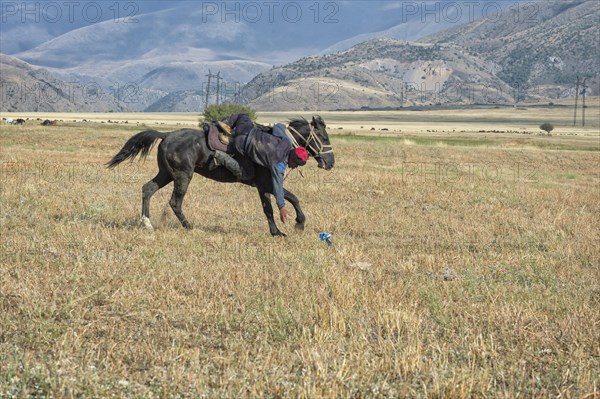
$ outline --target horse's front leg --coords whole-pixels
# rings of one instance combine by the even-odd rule
[[[273,209],[270,198],[270,194],[265,191],[258,189],[260,199],[262,204],[263,210],[267,218],[271,235],[274,237],[278,236],[285,237],[286,235],[278,229],[274,219]]]
[[[300,206],[298,198],[292,193],[285,189],[284,190],[284,199],[291,203],[295,210],[296,214],[296,223],[295,228],[299,231],[304,231],[306,218]]]

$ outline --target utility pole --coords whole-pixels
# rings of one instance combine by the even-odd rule
[[[577,76],[576,91],[575,107],[574,112],[574,119],[573,126],[577,125],[576,124],[577,118],[577,111],[578,103],[579,91],[580,81],[579,76]]]
[[[220,75],[220,70],[216,75],[212,73],[209,68],[209,74],[205,75],[208,79],[206,85],[205,108],[209,106],[209,100],[211,92],[212,85],[212,79],[216,79],[216,104],[219,105],[220,103],[220,97],[221,85],[220,81],[224,79]]]
[[[404,81],[402,81],[401,86],[401,108],[405,107],[404,106],[405,96],[405,85]]]
[[[232,102],[235,103],[243,104],[246,103],[242,94],[242,90],[240,86],[238,86],[236,87],[236,91],[233,95],[232,98]]]
[[[209,73],[208,75],[204,75],[208,77],[208,80],[206,88],[206,92],[205,107],[206,109],[208,106],[210,89],[211,85],[211,83],[212,74],[209,68]]]
[[[219,71],[216,76],[217,83],[216,90],[216,104],[219,105],[220,103],[220,82],[223,78],[220,75],[220,71]]]
[[[586,82],[587,78],[584,78],[582,86],[583,87],[582,96],[582,107],[583,105],[582,112],[582,126],[585,127],[585,122],[586,102],[586,88],[587,90]]]

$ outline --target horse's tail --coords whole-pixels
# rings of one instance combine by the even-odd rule
[[[164,139],[168,134],[152,130],[148,130],[139,133],[133,136],[128,140],[120,151],[107,164],[107,168],[112,168],[118,165],[128,159],[134,160],[137,155],[141,153],[141,158],[146,158],[154,145],[157,139]]]

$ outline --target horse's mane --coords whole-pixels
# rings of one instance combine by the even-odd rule
[[[301,116],[299,117],[290,119],[290,125],[308,125],[308,121]]]
[[[289,125],[295,128],[298,126],[308,125],[310,123],[303,117],[296,117],[298,118],[293,118],[289,120]]]
[[[309,126],[310,123],[303,117],[298,117],[296,118],[292,118],[288,120],[288,125],[294,128],[295,129],[299,129],[304,126]],[[258,128],[263,131],[267,132],[271,132],[273,128],[272,126],[268,126],[257,123],[254,123],[255,127]]]

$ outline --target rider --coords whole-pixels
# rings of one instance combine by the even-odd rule
[[[271,134],[255,127],[247,113],[233,114],[222,122],[234,129],[234,145],[237,152],[257,164],[270,169],[273,185],[273,190],[280,213],[280,219],[285,224],[288,219],[288,212],[285,206],[283,185],[284,175],[287,165],[292,169],[305,165],[308,158],[308,151],[303,147],[294,148],[291,139],[285,134],[285,126],[281,124],[276,124]],[[242,171],[238,162],[231,156],[221,151],[215,151],[215,163],[227,167],[240,181],[242,178]]]

